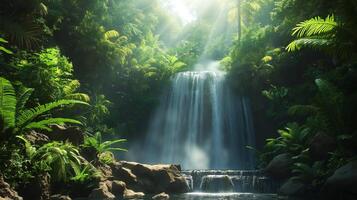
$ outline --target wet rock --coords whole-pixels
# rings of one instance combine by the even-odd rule
[[[306,185],[301,181],[295,178],[290,178],[280,187],[279,192],[280,194],[290,196],[298,196],[303,195],[306,190]]]
[[[93,190],[92,191],[89,196],[88,198],[94,200],[99,200],[97,199],[104,200],[114,200],[115,198],[115,196],[109,191],[108,184],[111,184],[108,182],[101,182],[99,185],[99,187]]]
[[[162,193],[158,194],[152,197],[153,200],[168,200],[169,199],[169,195],[165,193]]]
[[[331,152],[336,149],[336,144],[335,139],[329,136],[324,133],[320,132],[321,133],[317,133],[312,139],[309,145],[309,152],[311,156],[314,160],[324,160],[328,158],[329,156],[329,152]]]
[[[54,196],[53,194],[50,198],[50,200],[72,200],[68,195],[56,194]]]
[[[122,162],[122,167],[125,169],[121,171],[129,174],[131,181],[126,182],[128,187],[133,189],[137,191],[148,193],[159,193],[163,192],[172,193],[184,193],[189,191],[189,187],[184,176],[180,172],[175,165],[149,165],[132,162]],[[136,180],[133,178],[136,177]]]
[[[268,176],[278,179],[282,179],[287,178],[289,177],[291,173],[291,169],[290,169],[292,162],[291,156],[289,154],[285,153],[283,154],[278,155],[272,159],[264,171]]]
[[[205,192],[233,192],[234,190],[234,185],[231,179],[228,175],[207,175],[202,178],[201,190]]]
[[[328,178],[322,190],[324,195],[332,199],[336,197],[336,196],[347,195],[353,196],[357,198],[357,190],[356,192],[357,184],[357,161],[352,161],[343,166],[336,170],[332,176]]]
[[[112,174],[114,178],[114,179],[121,180],[128,184],[133,185],[133,184],[137,184],[137,179],[136,175],[133,174],[131,170],[122,166],[122,165],[118,163],[111,165],[112,170]]]
[[[22,200],[23,198],[19,196],[17,192],[11,188],[9,184],[6,182],[4,180],[1,174],[0,176],[0,198],[2,198],[8,200]]]
[[[126,199],[135,199],[142,198],[146,195],[142,192],[134,192],[133,190],[127,189],[124,191],[123,198]]]

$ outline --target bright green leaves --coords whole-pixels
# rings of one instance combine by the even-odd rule
[[[34,108],[26,109],[24,108],[33,90],[31,89],[20,89],[17,96],[15,90],[12,85],[9,81],[5,79],[0,77],[0,115],[1,119],[4,129],[12,128],[16,134],[21,134],[25,130],[38,129],[51,131],[50,126],[56,124],[62,125],[66,123],[82,124],[79,121],[67,118],[46,118],[38,121],[34,121],[38,118],[43,117],[43,115],[54,109],[67,105],[80,104],[85,105],[89,105],[83,101],[64,99],[42,105],[40,105]]]
[[[333,30],[338,26],[338,24],[335,20],[334,15],[328,16],[324,19],[317,17],[301,22],[293,29],[293,31],[292,35],[295,36],[299,37],[299,38],[307,36],[307,37],[315,35],[319,35],[327,33],[329,33]]]
[[[296,36],[298,38],[291,43],[285,48],[289,51],[295,51],[299,50],[303,47],[307,46],[317,48],[324,48],[329,46],[333,44],[334,32],[339,25],[335,20],[334,15],[329,15],[324,19],[317,17],[301,22],[293,29],[292,36]]]
[[[16,104],[16,96],[15,91],[10,81],[7,80],[1,77],[0,78],[0,119],[2,122],[3,127],[2,129],[10,128],[15,126],[15,122]]]
[[[84,149],[88,148],[94,150],[95,150],[97,157],[98,160],[103,163],[108,164],[114,161],[114,156],[112,152],[115,151],[128,151],[125,149],[114,145],[117,145],[123,143],[127,141],[126,139],[118,139],[114,140],[102,141],[102,136],[100,132],[98,132],[94,135],[85,137],[84,144],[82,145]]]
[[[6,53],[9,54],[13,54],[13,52],[6,48],[0,45],[0,53],[1,51]],[[3,43],[7,43],[9,42],[0,37],[0,44]]]

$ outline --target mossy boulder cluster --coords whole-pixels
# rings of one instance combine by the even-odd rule
[[[81,197],[95,200],[98,199],[105,199],[109,200],[118,198],[123,199],[129,199],[142,198],[146,195],[151,197],[154,199],[168,199],[170,194],[184,193],[189,191],[189,187],[184,176],[181,176],[180,167],[176,165],[163,164],[157,165],[150,165],[137,163],[133,162],[117,161],[110,165],[99,165],[98,168],[103,174],[98,183],[92,183],[98,185],[88,194],[83,193]],[[1,177],[0,182],[0,199],[6,199],[23,200],[22,196],[21,198]],[[54,194],[50,195],[49,187],[41,188],[42,194],[38,194],[38,197],[33,197],[43,200],[56,200],[61,199],[70,200],[71,198],[69,194],[73,192],[67,191],[69,193],[63,194]],[[24,199],[29,199],[25,195]],[[67,188],[71,190],[75,188]]]
[[[310,184],[306,181],[294,175],[292,168],[293,164],[288,154],[280,154],[272,159],[265,170],[265,173],[269,176],[275,179],[283,182],[278,192],[280,194],[286,196],[291,196],[304,197],[307,195],[327,200],[332,199],[337,199],[342,196],[345,199],[357,199],[357,193],[355,189],[357,185],[357,161],[351,161],[334,171],[333,175],[327,178],[323,184],[321,189],[316,188],[315,186]]]
[[[172,194],[173,193],[184,193],[189,191],[189,187],[184,176],[181,175],[179,166],[175,165],[166,165],[162,164],[158,165],[150,165],[124,161],[120,162],[117,162],[109,166],[101,166],[100,168],[104,175],[97,189],[96,187],[89,196],[90,198],[95,199],[102,198],[111,199],[120,197],[125,199],[140,198],[147,194],[155,195],[158,198],[162,198],[167,195],[166,193]]]

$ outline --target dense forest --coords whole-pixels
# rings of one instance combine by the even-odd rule
[[[357,0],[312,0],[308,1],[290,0],[212,0],[206,1],[170,0],[2,0],[0,8],[0,198],[18,199],[1,192],[4,180],[25,199],[49,199],[52,194],[65,194],[73,198],[88,197],[106,176],[106,167],[119,165],[131,143],[146,138],[146,129],[163,92],[175,74],[194,69],[197,63],[209,59],[218,61],[235,93],[250,98],[257,146],[246,146],[257,155],[256,169],[263,169],[276,180],[291,183],[293,188],[284,195],[302,196],[306,199],[356,199],[357,149],[357,37],[355,33],[357,25]],[[144,193],[158,193],[171,191],[151,189]],[[175,2],[187,5],[185,13]]]

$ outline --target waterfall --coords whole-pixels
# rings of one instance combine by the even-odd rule
[[[145,143],[139,150],[146,152],[143,160],[149,163],[176,163],[181,164],[184,169],[251,169],[254,164],[254,156],[252,151],[246,148],[246,146],[254,146],[255,139],[252,124],[249,103],[247,98],[233,94],[226,80],[225,73],[216,69],[219,64],[216,62],[212,62],[205,68],[210,70],[187,71],[176,74],[172,79],[172,84],[162,97],[160,104],[151,120]]]

